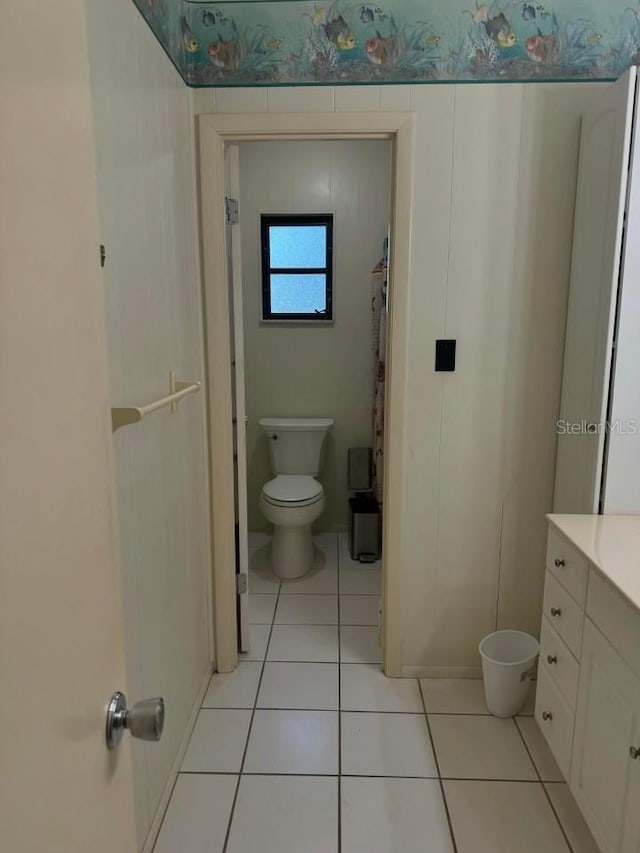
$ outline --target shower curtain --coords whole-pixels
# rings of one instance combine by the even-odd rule
[[[383,485],[383,471],[385,376],[386,360],[387,281],[388,277],[388,268],[385,250],[385,256],[377,265],[372,272],[372,346],[374,354],[373,422],[373,467],[374,495],[382,507]]]

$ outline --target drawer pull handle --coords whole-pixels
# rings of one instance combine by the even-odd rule
[[[557,656],[553,655],[548,655],[547,658],[548,665],[557,664],[558,660]]]
[[[565,565],[565,560],[561,558],[556,558],[554,561],[555,566],[558,568],[564,567]]]
[[[553,718],[553,714],[550,712],[544,711],[542,714],[542,719],[545,721],[551,721]]]
[[[629,751],[630,755],[633,760],[637,760],[640,759],[640,748],[632,746]]]
[[[551,607],[550,612],[552,617],[557,617],[561,616],[561,609],[556,607]]]

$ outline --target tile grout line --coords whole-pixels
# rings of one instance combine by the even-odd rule
[[[531,779],[527,780],[497,777],[484,778],[475,776],[471,777],[457,776],[453,777],[444,777],[441,781],[462,782],[476,782],[488,784],[497,783],[506,783],[520,785],[538,786],[542,783],[537,779]],[[243,771],[243,777],[285,777],[326,778],[337,779],[336,773],[318,773],[291,771],[284,772]],[[342,773],[343,778],[358,779],[402,779],[439,781],[439,776],[424,776],[391,774]],[[194,770],[192,771],[180,771],[180,775],[205,776],[236,776],[238,771],[214,771]],[[567,784],[561,782],[547,783],[546,784],[558,785]]]
[[[313,708],[309,707],[275,706],[259,706],[255,710],[298,712],[315,711],[319,713],[335,713],[338,708],[334,707]],[[343,712],[352,714],[373,715],[373,714],[391,716],[422,716],[424,712],[374,710],[359,710],[346,708]],[[251,710],[251,707],[227,706],[203,706],[200,710],[233,710],[238,711],[247,710]],[[322,662],[318,665],[337,667],[339,674],[339,664],[334,662],[329,664]],[[267,661],[270,663],[283,663],[278,661]],[[315,666],[315,663],[304,664],[310,666]],[[286,663],[299,663],[297,662],[283,662]]]
[[[540,772],[522,731],[518,723],[516,715],[513,720],[525,749],[531,761],[545,796],[556,820],[558,824],[563,837],[570,853],[575,853],[563,825],[546,788]]]
[[[257,686],[252,710],[248,728],[235,791],[229,817],[223,846],[222,853],[226,853],[228,846],[238,795],[243,773],[250,738],[257,707],[258,697],[260,690],[267,660],[268,651],[275,622],[275,616],[279,602],[282,585],[280,581],[274,609],[272,621],[262,663],[260,675]]]
[[[453,824],[445,791],[438,758],[429,720],[429,717],[420,679],[416,679],[424,713],[425,720],[433,754],[437,775],[451,839],[454,853],[458,853],[458,849],[453,828]]]
[[[425,711],[410,711],[406,710],[394,711],[379,709],[363,709],[347,708],[343,710],[347,713],[368,715],[372,714],[387,715],[423,716]],[[376,665],[372,663],[367,664],[349,663],[339,664],[335,661],[288,661],[274,660],[267,663],[302,664],[306,666],[313,666],[318,665],[340,667],[338,666],[353,667],[360,666],[369,668]],[[336,712],[336,707],[317,708],[290,706],[259,706],[256,710],[283,711],[303,711]],[[253,706],[241,705],[202,705],[200,710],[251,710]],[[485,718],[491,716],[490,714],[477,714],[470,712],[430,712],[428,716],[445,716],[474,717]],[[566,781],[547,781],[546,784],[566,784]],[[241,661],[241,665],[248,663],[263,663],[259,661]],[[532,781],[530,780],[512,780],[516,781]],[[408,681],[415,679],[401,679]]]

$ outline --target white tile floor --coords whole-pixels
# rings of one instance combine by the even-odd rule
[[[316,540],[320,549],[313,571],[301,581],[281,582],[269,572],[264,538],[252,536],[251,594],[251,647],[233,674],[212,677],[155,849],[157,853],[422,853],[597,853],[597,848],[531,715],[531,703],[517,720],[499,720],[487,715],[481,681],[386,679],[380,670],[377,629],[381,566],[352,563],[341,536],[324,534]]]

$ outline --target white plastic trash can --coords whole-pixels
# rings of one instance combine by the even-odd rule
[[[515,716],[523,707],[527,698],[539,650],[539,643],[535,638],[523,632],[512,630],[502,630],[491,634],[484,638],[479,645],[479,651],[481,655],[486,705],[492,715],[503,718]]]

